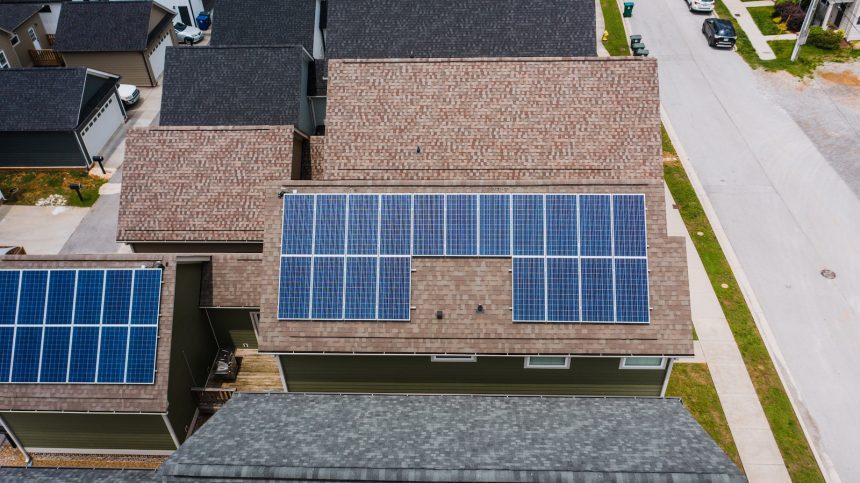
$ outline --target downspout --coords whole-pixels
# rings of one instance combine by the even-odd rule
[[[4,429],[6,433],[12,440],[18,448],[25,460],[25,467],[31,467],[33,463],[33,460],[20,441],[1,416],[0,417],[0,424]]]
[[[665,397],[665,395],[667,388],[671,375],[674,362],[675,358],[668,358],[668,365],[665,376],[662,386],[661,390],[660,397]]]

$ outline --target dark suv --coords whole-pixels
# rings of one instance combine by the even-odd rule
[[[720,47],[733,48],[736,41],[736,34],[731,22],[717,18],[708,18],[703,22],[702,31],[711,47]]]

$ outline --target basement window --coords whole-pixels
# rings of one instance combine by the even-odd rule
[[[477,356],[451,355],[431,355],[431,362],[476,362]]]
[[[646,369],[650,370],[657,369],[664,369],[666,365],[666,359],[662,357],[627,357],[621,359],[620,369]]]
[[[558,356],[527,356],[525,360],[524,368],[529,369],[568,369],[570,366],[570,357]]]

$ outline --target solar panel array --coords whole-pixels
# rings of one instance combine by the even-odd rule
[[[649,318],[644,195],[513,194],[285,194],[283,202],[283,228],[278,319],[353,320],[409,320],[411,257],[512,257],[513,278],[513,320],[527,322],[598,322],[647,323]]]
[[[162,271],[158,269],[75,269],[49,270],[29,269],[25,270],[0,270],[0,383],[82,383],[149,384],[154,383],[159,309]]]

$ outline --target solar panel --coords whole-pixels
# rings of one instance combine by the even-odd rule
[[[346,203],[347,197],[343,195],[319,195],[316,199],[316,205],[314,239],[314,254],[324,255],[345,254],[345,235]]]
[[[577,197],[566,195],[546,195],[547,244],[547,256],[578,256],[578,222]]]
[[[411,209],[412,197],[408,195],[381,195],[381,214],[380,243],[379,254],[384,255],[409,255],[411,242]]]
[[[644,196],[640,195],[614,195],[613,201],[614,256],[623,256],[644,257],[646,253],[646,238],[645,219]]]
[[[154,380],[158,317],[162,273],[160,269],[64,269],[60,270],[0,270],[0,300],[3,306],[0,312],[0,382],[29,383],[131,383],[152,384]]]
[[[341,319],[343,315],[344,257],[315,257],[313,263],[313,288],[311,306],[311,319]]]
[[[281,258],[279,293],[279,319],[308,319],[310,315],[311,271],[311,257],[299,257],[285,256]]]
[[[413,256],[440,256],[444,254],[445,234],[444,218],[445,214],[444,208],[445,200],[444,195],[415,195],[413,202]]]
[[[481,195],[479,199],[480,221],[479,226],[480,256],[510,256],[510,195]]]
[[[379,204],[379,197],[375,195],[353,195],[348,198],[349,211],[348,215],[347,254],[352,255],[365,255],[376,254],[379,246],[378,238],[379,234],[378,220],[380,215]]]
[[[535,256],[544,254],[544,195],[512,195],[513,252],[513,256]]]
[[[609,195],[580,195],[579,200],[580,239],[582,256],[612,256],[611,238],[612,234],[611,224],[610,199]]]
[[[532,257],[528,258],[513,258],[513,321],[542,321],[546,319],[545,293],[546,289],[545,280],[545,259],[540,257]]]
[[[346,261],[346,297],[344,318],[348,320],[372,320],[376,318],[377,265],[379,260],[375,257],[348,257]]]
[[[446,202],[446,256],[477,256],[478,231],[477,220],[477,195],[448,195]]]
[[[547,295],[547,321],[569,322],[581,320],[579,310],[579,260],[575,258],[548,258],[546,262]]]
[[[615,259],[615,294],[618,322],[648,322],[649,318],[648,291],[647,263],[645,259]]]
[[[410,307],[411,259],[407,257],[380,257],[379,262],[378,319],[381,320],[401,321],[410,319]]]

